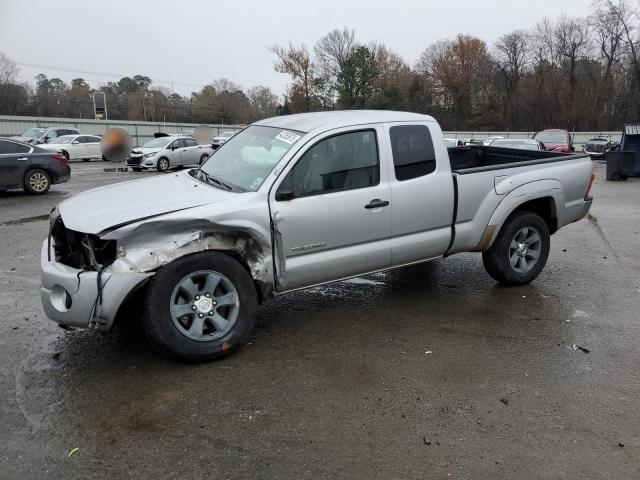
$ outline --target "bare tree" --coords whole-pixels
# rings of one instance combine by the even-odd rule
[[[415,70],[420,74],[431,74],[433,69],[433,64],[436,59],[442,58],[450,47],[452,43],[450,40],[439,40],[428,47],[423,51],[415,65]]]
[[[1,53],[0,54],[0,86],[4,86],[15,83],[19,70],[16,63],[8,57]]]
[[[297,47],[290,42],[288,48],[276,45],[269,47],[269,51],[275,54],[278,58],[274,66],[275,70],[280,73],[291,75],[293,82],[292,90],[299,93],[303,96],[304,108],[305,112],[311,111],[317,85],[316,78],[316,69],[308,50],[304,44]]]
[[[529,49],[530,39],[530,35],[524,31],[518,30],[500,37],[495,45],[494,62],[498,69],[503,80],[505,97],[503,107],[504,122],[508,126],[513,124],[513,117],[516,106],[514,105],[518,92],[518,88],[521,80],[524,76],[530,63],[530,53]]]

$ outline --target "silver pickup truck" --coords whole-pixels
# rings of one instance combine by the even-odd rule
[[[47,316],[63,326],[109,331],[117,318],[137,300],[143,304],[143,326],[149,339],[165,354],[199,362],[226,355],[242,344],[255,323],[258,304],[274,295],[443,257],[460,252],[481,252],[487,272],[496,280],[507,285],[523,285],[538,277],[548,258],[551,233],[584,217],[591,206],[592,163],[588,156],[474,146],[447,149],[441,129],[432,116],[384,111],[346,111],[292,115],[262,120],[247,127],[223,145],[201,167],[90,190],[61,203],[51,214],[49,235],[41,250],[42,302]]]

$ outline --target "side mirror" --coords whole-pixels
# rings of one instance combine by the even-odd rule
[[[77,140],[75,140],[71,142],[73,144],[71,145],[75,145],[81,143]]]
[[[280,189],[276,192],[275,199],[277,201],[289,201],[293,199],[294,199],[295,195],[294,191],[292,189],[286,188],[282,188],[284,189]]]
[[[49,136],[45,136],[43,139],[43,143],[48,143],[50,139],[50,137]]]

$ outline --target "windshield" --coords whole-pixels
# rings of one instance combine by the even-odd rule
[[[235,135],[221,147],[202,165],[201,170],[210,177],[221,180],[227,184],[236,186],[243,190],[256,191],[275,166],[301,137],[302,133],[277,128],[261,126],[250,126]]]
[[[19,136],[29,138],[35,138],[39,137],[43,134],[45,133],[46,129],[42,128],[30,128],[24,132]]]
[[[62,136],[56,139],[55,138],[55,143],[58,144],[67,144],[72,142],[76,137],[72,135],[67,135],[69,136]]]
[[[541,132],[536,134],[534,138],[539,141],[543,143],[568,143],[568,139],[566,134],[561,132]]]
[[[167,144],[175,139],[174,137],[162,137],[154,139],[148,142],[143,145],[143,148],[164,148]]]

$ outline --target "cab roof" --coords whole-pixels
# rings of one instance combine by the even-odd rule
[[[347,110],[343,111],[332,111],[296,114],[269,118],[254,123],[254,125],[266,126],[298,131],[306,133],[316,130],[327,130],[344,127],[366,124],[370,124],[392,122],[431,122],[435,121],[432,116],[406,112],[374,110]]]

